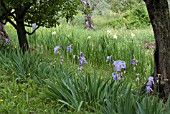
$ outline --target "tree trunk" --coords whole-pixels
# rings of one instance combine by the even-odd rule
[[[18,39],[20,47],[22,50],[24,52],[29,49],[28,40],[27,42],[26,32],[24,24],[24,19],[18,19],[16,22],[17,27],[17,31]]]
[[[7,44],[9,39],[8,36],[8,35],[5,30],[3,20],[0,20],[0,45],[2,45],[6,42]]]
[[[83,6],[85,10],[84,9],[85,17],[85,21],[84,25],[85,23],[85,28],[88,29],[89,28],[90,29],[94,29],[94,26],[92,18],[92,11],[93,9],[90,5],[88,1],[89,0],[81,0]]]
[[[154,61],[155,65],[154,72],[154,77],[156,77],[159,73],[161,77],[161,84],[162,90],[158,90],[158,92],[165,94],[162,96],[166,99],[169,95],[170,91],[170,18],[168,4],[167,0],[144,0],[148,11],[151,23],[153,28],[156,45],[156,48],[154,56]],[[158,86],[160,86],[159,84]]]

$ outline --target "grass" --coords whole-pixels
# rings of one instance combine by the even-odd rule
[[[64,23],[55,28],[41,28],[33,35],[28,37],[31,50],[25,53],[24,55],[19,51],[18,46],[16,31],[9,25],[6,26],[6,30],[8,31],[11,41],[7,46],[1,48],[0,67],[1,69],[0,76],[0,113],[38,113],[84,113],[117,113],[122,114],[126,112],[133,113],[153,113],[157,114],[161,111],[164,113],[169,113],[168,106],[169,101],[164,107],[161,101],[157,103],[158,99],[155,97],[151,97],[144,95],[140,95],[140,89],[144,84],[153,71],[153,57],[152,50],[147,50],[144,45],[144,41],[154,42],[152,28],[127,30],[125,29],[114,29],[106,24],[108,26],[99,25],[102,23],[106,23],[106,21],[100,19],[95,22],[96,30],[84,30],[83,26],[77,24],[73,25]],[[126,72],[124,75],[124,80],[114,82],[111,75],[114,70],[111,62],[106,64],[106,58],[108,55],[112,55],[113,60],[125,60],[127,67]],[[83,52],[88,64],[84,65],[82,71],[77,70],[79,63],[79,51]],[[139,60],[135,71],[130,62],[133,59],[131,54],[135,54],[135,59]],[[54,47],[61,44],[60,55],[54,55]],[[73,44],[73,51],[68,53],[66,51],[66,47],[71,44]],[[139,73],[140,82],[136,82],[136,74]],[[59,61],[59,60],[61,55],[64,60],[62,66]],[[148,108],[145,106],[146,102],[152,110],[148,111]],[[80,24],[83,18],[76,18]],[[113,38],[116,33],[117,39]],[[152,103],[149,105],[150,97]],[[55,30],[56,34],[52,34]],[[26,30],[31,31],[31,28]],[[159,107],[156,110],[155,106]],[[54,60],[56,57],[56,63]]]

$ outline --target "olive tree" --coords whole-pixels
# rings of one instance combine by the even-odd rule
[[[161,79],[160,83],[161,89],[157,92],[159,92],[164,96],[162,97],[167,98],[170,93],[170,15],[168,5],[168,1],[166,0],[144,0],[146,5],[151,23],[153,28],[156,45],[156,48],[154,56],[155,69],[154,70],[154,77],[159,77],[157,78]]]
[[[29,47],[26,35],[28,34],[29,35],[33,34],[40,26],[48,27],[52,27],[57,25],[55,24],[59,24],[59,18],[64,17],[68,20],[73,18],[73,17],[77,12],[77,5],[79,4],[79,0],[0,0],[0,20],[4,20],[7,22],[8,22],[16,29],[18,37],[20,48],[24,51],[29,49]],[[32,27],[32,23],[34,27],[34,28],[32,32],[31,33],[27,31],[26,32],[26,27]]]

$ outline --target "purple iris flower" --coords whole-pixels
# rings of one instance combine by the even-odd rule
[[[78,70],[82,70],[82,65],[79,65],[78,68]]]
[[[112,56],[107,56],[107,58],[106,62],[111,61]]]
[[[63,58],[60,58],[60,64],[64,63],[63,62]]]
[[[67,47],[67,52],[72,51],[72,46],[74,44],[72,44],[68,46]]]
[[[79,53],[80,56],[83,56],[83,52],[81,50]]]
[[[154,79],[151,75],[148,79],[148,82],[152,82],[150,83],[154,84]]]
[[[84,56],[81,56],[79,61],[81,61],[85,64],[89,64],[88,63],[85,58]]]
[[[114,61],[113,64],[115,67],[116,72],[117,71],[121,71],[121,69],[126,69],[126,62],[121,60],[116,60],[118,61]]]
[[[134,65],[135,64],[135,60],[133,60],[135,59],[131,60],[130,64]]]
[[[112,74],[113,80],[117,80],[117,75],[114,71]]]
[[[149,93],[152,91],[153,93],[153,89],[151,87],[154,83],[153,77],[150,76],[148,79],[148,82],[146,84],[146,92]]]
[[[5,42],[6,44],[10,41],[9,40],[8,38],[5,38]]]
[[[79,65],[83,65],[83,61],[81,60],[79,60]]]
[[[80,56],[78,69],[79,70],[83,69],[82,68],[83,63],[84,64],[88,64],[88,62],[87,62],[85,57],[84,56],[82,51],[81,50],[79,54]]]
[[[54,54],[58,54],[60,52],[58,52],[61,46],[57,46],[55,47],[54,48]]]

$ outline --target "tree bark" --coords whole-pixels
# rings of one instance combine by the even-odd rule
[[[0,40],[4,41],[2,43],[2,44],[6,42],[7,44],[6,39],[8,39],[9,40],[7,32],[5,30],[3,20],[0,20]]]
[[[17,27],[17,31],[18,39],[20,47],[22,50],[24,52],[29,49],[28,40],[27,42],[26,32],[24,24],[24,19],[18,19],[16,22]]]
[[[2,23],[3,21],[4,20],[0,21],[0,31],[2,35],[6,38],[8,38],[8,34],[6,32],[4,27],[4,23]]]
[[[160,73],[161,79],[162,90],[158,90],[158,92],[165,94],[162,96],[166,99],[169,95],[170,91],[170,18],[168,4],[167,0],[144,0],[147,8],[151,23],[153,28],[156,45],[156,48],[154,56],[154,61],[155,65],[154,72],[154,77],[156,77],[158,73],[159,75]],[[160,86],[159,84],[158,86]]]
[[[85,9],[84,14],[85,12],[85,21],[84,26],[85,24],[85,29],[94,29],[94,24],[92,18],[92,11],[93,9],[90,5],[88,1],[89,0],[81,0],[82,4]]]

